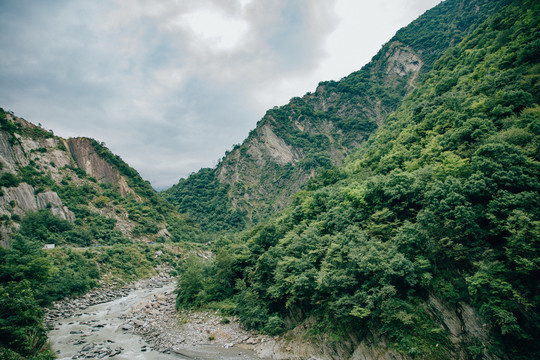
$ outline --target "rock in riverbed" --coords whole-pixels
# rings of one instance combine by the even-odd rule
[[[205,346],[210,345],[225,348],[230,348],[241,343],[248,348],[260,342],[268,340],[268,337],[259,335],[242,329],[238,320],[233,317],[225,318],[214,312],[192,312],[183,310],[178,313],[175,308],[175,295],[173,291],[167,291],[162,294],[157,294],[146,303],[141,305],[131,313],[125,315],[126,324],[133,325],[133,332],[141,336],[159,352],[181,352],[185,349],[189,349],[199,346]]]
[[[68,299],[56,302],[47,310],[44,319],[46,324],[49,328],[53,328],[55,322],[62,318],[67,318],[72,316],[76,311],[83,310],[93,305],[104,303],[126,296],[133,290],[143,288],[158,288],[170,282],[171,278],[167,269],[162,269],[158,275],[150,279],[142,280],[134,284],[126,285],[118,288],[116,282],[111,285],[112,286],[97,288],[78,298]]]
[[[121,347],[109,347],[109,341],[98,343],[92,343],[85,346],[72,357],[72,359],[101,359],[107,357],[111,358],[121,353],[124,349]]]

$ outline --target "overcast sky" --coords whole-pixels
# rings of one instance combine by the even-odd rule
[[[290,98],[314,91],[319,81],[337,80],[362,67],[398,30],[441,1],[437,0],[72,0],[0,0],[0,106],[63,137],[88,136],[104,142],[158,189],[166,188],[203,167],[213,167],[233,144],[241,143],[269,108],[286,104]]]

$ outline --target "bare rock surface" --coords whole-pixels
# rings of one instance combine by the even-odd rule
[[[71,317],[76,313],[86,309],[94,305],[105,303],[127,296],[135,290],[142,289],[150,289],[161,288],[167,284],[171,283],[173,280],[166,270],[162,270],[160,274],[150,279],[147,279],[131,284],[120,286],[116,283],[94,289],[80,297],[67,299],[53,303],[53,305],[46,310],[45,317],[45,323],[49,328],[53,328],[55,323],[61,319]]]
[[[194,312],[183,310],[176,313],[175,306],[175,296],[173,291],[167,291],[162,294],[156,295],[148,302],[142,303],[131,313],[126,316],[127,325],[132,325],[135,333],[140,335],[157,349],[161,351],[169,350],[181,354],[196,353],[197,348],[211,346],[215,347],[228,348],[238,347],[242,349],[250,349],[256,344],[269,340],[271,338],[242,329],[238,320],[234,317],[225,318],[214,312]]]
[[[227,322],[215,314],[205,313],[180,313],[180,317],[175,310],[174,279],[164,272],[156,277],[119,288],[103,288],[92,291],[84,296],[55,303],[47,312],[46,321],[50,329],[49,336],[53,349],[60,360],[77,359],[93,359],[110,358],[131,360],[140,359],[150,360],[191,359],[253,360],[260,359],[255,353],[241,346],[233,346],[249,340],[255,342],[261,341],[258,336],[240,329],[236,318]]]

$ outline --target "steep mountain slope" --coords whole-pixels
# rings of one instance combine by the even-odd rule
[[[215,245],[216,257],[209,263],[185,262],[179,282],[178,305],[199,304],[225,309],[240,317],[246,326],[274,334],[289,330],[276,347],[298,349],[301,355],[327,359],[540,359],[540,276],[540,39],[540,2],[531,0],[516,0],[485,21],[469,36],[446,53],[374,135],[345,160],[344,167],[323,174],[310,182],[307,190],[296,194],[290,207],[263,225],[259,225],[234,240],[219,240]],[[208,276],[195,283],[189,264]],[[313,346],[304,344],[311,338]]]
[[[138,174],[117,156],[109,152],[104,145],[88,138],[62,139],[0,108],[0,230],[2,236],[0,246],[0,358],[13,360],[26,359],[55,359],[54,354],[48,349],[46,331],[43,324],[44,307],[56,300],[85,293],[94,287],[106,284],[119,284],[155,274],[155,268],[161,265],[174,266],[183,249],[176,243],[182,242],[181,246],[200,237],[200,231],[191,225],[155,192]],[[54,244],[55,248],[44,248],[44,244]]]
[[[241,229],[247,224],[255,223],[289,204],[291,195],[303,188],[307,181],[323,170],[340,164],[346,155],[363,143],[370,133],[383,123],[386,116],[397,108],[404,97],[414,89],[420,78],[432,68],[434,62],[448,47],[460,42],[464,36],[489,15],[497,11],[506,1],[479,1],[448,0],[426,13],[394,36],[365,67],[341,80],[320,83],[315,92],[307,94],[301,98],[293,98],[287,105],[269,110],[242,144],[236,146],[226,155],[215,169],[205,169],[181,181],[162,194],[183,212],[192,213],[207,229],[216,230]]]
[[[146,242],[164,240],[172,237],[179,241],[196,232],[171,206],[159,198],[148,182],[143,181],[137,172],[95,140],[84,138],[63,139],[1,109],[0,114],[0,207],[2,244],[8,245],[11,233],[19,228],[21,222],[29,211],[48,209],[55,215],[80,227],[82,232],[72,239],[75,244],[86,246],[93,244],[111,244],[135,240]]]

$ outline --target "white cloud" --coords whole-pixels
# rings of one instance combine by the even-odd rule
[[[177,25],[184,27],[186,26],[195,37],[195,43],[203,45],[209,51],[229,51],[240,45],[246,34],[249,28],[247,22],[240,18],[232,18],[223,13],[218,11],[220,9],[207,9],[203,8],[180,16],[176,21]]]

